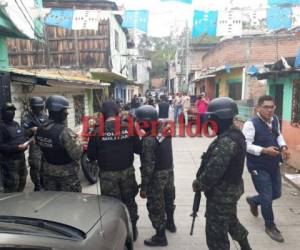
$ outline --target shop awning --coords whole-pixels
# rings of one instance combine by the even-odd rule
[[[53,86],[68,87],[88,89],[101,89],[105,87],[110,86],[110,83],[104,83],[86,76],[82,72],[76,71],[72,71],[53,69],[49,70],[43,69],[42,70],[38,69],[26,70],[22,69],[10,68],[11,76],[11,81],[14,82],[24,84],[33,84],[45,86]]]
[[[106,70],[108,69],[90,69],[90,73],[91,73],[93,79],[97,79],[104,82],[122,82],[127,81],[126,77],[125,77],[122,75],[114,72],[108,71]]]

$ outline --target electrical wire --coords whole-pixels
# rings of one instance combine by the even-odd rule
[[[32,25],[32,24],[28,19],[25,13],[24,13],[17,0],[15,0],[15,2],[17,6],[22,13],[26,20],[30,26],[33,32],[35,33],[35,29]]]
[[[34,19],[33,18],[27,9],[25,5],[22,0],[19,0],[21,3],[23,7],[32,21],[33,23],[34,21]],[[16,1],[18,0],[14,0]]]

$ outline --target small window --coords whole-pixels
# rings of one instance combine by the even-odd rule
[[[232,83],[234,84],[229,84],[229,97],[233,99],[234,100],[241,100],[242,90],[242,84],[240,83]]]
[[[115,29],[115,48],[118,52],[119,50],[119,35],[117,31]]]
[[[78,126],[82,124],[82,117],[84,116],[85,112],[85,108],[84,95],[75,95],[77,96],[73,96],[74,105],[75,121],[75,126]]]
[[[300,81],[295,81],[293,85],[293,93],[292,110],[292,125],[299,127],[300,127]]]

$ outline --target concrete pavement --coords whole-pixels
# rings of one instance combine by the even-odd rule
[[[203,137],[201,138],[174,138],[173,143],[175,174],[176,196],[176,204],[175,219],[178,230],[176,234],[167,233],[167,237],[169,243],[168,247],[154,249],[175,250],[209,249],[206,247],[205,234],[205,221],[204,217],[205,207],[205,197],[202,196],[201,207],[195,224],[194,235],[189,235],[192,219],[190,216],[192,210],[193,194],[191,187],[192,180],[193,180],[200,163],[200,156],[206,149],[211,140]],[[245,196],[250,195],[255,193],[249,174],[246,170],[244,173],[245,189],[245,193],[238,205],[238,215],[242,224],[249,230],[249,239],[252,246],[253,250],[263,250],[267,249],[278,250],[296,250],[300,249],[300,195],[298,191],[284,181],[282,198],[274,202],[274,209],[277,225],[282,232],[285,239],[285,243],[278,243],[270,239],[264,232],[263,220],[260,213],[259,218],[254,218],[250,213],[248,204],[245,201]],[[150,249],[144,245],[143,240],[153,235],[154,231],[149,220],[146,205],[146,201],[138,198],[139,212],[140,218],[138,222],[139,236],[134,248],[138,250],[145,249]],[[136,173],[138,180],[140,177],[138,167],[140,167],[138,157],[136,157],[135,166],[137,170]],[[95,193],[96,189],[95,186],[87,186],[84,191]],[[240,249],[237,244],[231,240],[231,249]]]
[[[205,238],[205,220],[204,216],[205,208],[205,196],[202,197],[199,213],[195,223],[194,233],[193,237],[189,235],[192,219],[190,215],[192,211],[193,194],[191,185],[200,164],[200,157],[207,148],[212,139],[204,138],[173,138],[173,148],[175,172],[176,201],[175,221],[178,229],[177,233],[173,234],[167,232],[167,236],[169,244],[168,247],[154,248],[158,250],[180,250],[207,249]],[[281,198],[274,202],[274,210],[277,226],[282,232],[285,239],[285,243],[278,243],[270,239],[264,231],[263,220],[260,213],[259,218],[254,218],[250,213],[248,204],[245,201],[246,195],[256,194],[255,193],[249,173],[245,170],[244,174],[245,192],[238,205],[238,216],[243,225],[249,230],[249,239],[253,250],[263,250],[267,249],[278,250],[296,250],[300,249],[300,192],[286,182],[283,182],[283,193]],[[149,249],[149,247],[144,246],[143,241],[154,234],[154,231],[149,220],[146,205],[146,201],[137,197],[140,218],[138,222],[139,236],[134,248],[140,250]],[[84,192],[89,193],[97,193],[96,185],[90,185],[84,180]],[[139,159],[136,155],[135,166],[138,181],[140,184]],[[31,191],[33,188],[28,176],[28,182],[26,186],[26,191]],[[231,240],[231,249],[240,249],[237,244]]]

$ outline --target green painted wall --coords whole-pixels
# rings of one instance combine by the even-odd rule
[[[89,115],[93,115],[94,114],[93,105],[93,90],[91,89],[87,90],[85,91],[87,91],[88,101],[88,113]]]
[[[6,39],[4,37],[0,37],[0,69],[3,70],[8,69],[9,63],[8,57],[8,53],[6,45]]]
[[[44,38],[44,24],[42,19],[38,18],[34,20],[34,25],[36,37],[43,40]],[[40,9],[43,8],[43,1],[41,0],[34,0],[35,6],[36,7]]]
[[[284,84],[284,88],[283,105],[283,120],[290,122],[291,122],[292,114],[292,105],[293,87],[293,82],[290,78],[290,81],[288,81]]]
[[[275,80],[268,80],[267,93],[268,94],[274,97],[275,95],[275,85],[278,84],[282,84],[284,85],[283,102],[283,111],[282,116],[284,121],[290,122],[291,121],[292,113],[292,105],[293,85],[293,80],[295,79],[299,79],[300,77],[296,74],[292,74],[286,77],[281,77]]]

